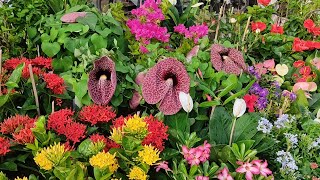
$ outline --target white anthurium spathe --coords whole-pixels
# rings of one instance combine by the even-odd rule
[[[242,116],[245,112],[246,110],[246,101],[245,103],[244,99],[238,99],[238,97],[235,101],[233,108],[233,113],[234,117],[238,117],[237,118]]]
[[[319,123],[320,123],[320,108],[317,113],[317,115],[315,119],[313,120],[315,121]]]
[[[179,100],[181,104],[183,109],[188,113],[192,111],[193,107],[193,102],[192,98],[189,93],[179,92]]]
[[[174,7],[177,3],[177,0],[168,0]]]

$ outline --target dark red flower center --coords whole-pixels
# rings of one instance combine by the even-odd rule
[[[111,71],[107,70],[99,70],[96,74],[96,80],[101,80],[99,79],[104,80],[110,80],[111,78]]]
[[[177,85],[178,83],[178,82],[177,78],[175,74],[171,72],[170,72],[166,74],[165,73],[164,80],[167,81],[172,81],[172,83],[173,87]]]

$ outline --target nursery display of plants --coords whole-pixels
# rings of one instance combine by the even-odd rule
[[[0,180],[169,180],[320,180],[320,62],[320,0],[279,0],[237,1],[204,1],[192,0],[188,3],[172,0],[144,0],[128,8],[128,2],[99,3],[102,7],[96,8],[95,3],[85,0],[0,0]]]

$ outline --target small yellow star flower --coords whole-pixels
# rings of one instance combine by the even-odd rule
[[[21,177],[17,177],[13,180],[28,180],[28,178],[27,177],[19,178]]]
[[[159,160],[160,160],[159,154],[160,154],[159,150],[158,150],[154,147],[150,145],[144,145],[144,146],[143,150],[142,150],[138,152],[139,160],[142,162],[147,164],[151,166],[152,165],[153,165]]]
[[[115,154],[113,155],[108,152],[106,154],[103,150],[103,152],[100,152],[96,155],[92,156],[89,160],[90,165],[94,167],[96,167],[100,169],[104,169],[108,168],[110,172],[115,172],[118,168],[119,167],[116,157],[115,159]]]
[[[147,178],[147,176],[145,172],[140,168],[136,166],[134,166],[130,171],[129,175],[128,176],[130,180],[146,180]]]

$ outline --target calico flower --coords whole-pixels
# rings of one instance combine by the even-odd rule
[[[88,90],[93,102],[99,105],[107,105],[111,99],[115,91],[117,83],[115,64],[111,58],[105,56],[94,62],[94,69],[89,73]]]
[[[113,155],[108,152],[106,154],[103,150],[103,152],[99,152],[99,153],[93,156],[89,159],[89,162],[91,166],[96,167],[100,169],[104,169],[108,168],[111,173],[115,172],[118,168],[119,167],[117,159],[115,158],[115,154]]]
[[[0,150],[0,156],[5,156],[9,151],[10,153],[10,141],[8,139],[1,137],[0,138],[0,145],[1,143]]]
[[[91,123],[91,125],[94,125],[98,123],[108,122],[114,118],[116,117],[116,115],[112,109],[112,108],[108,106],[104,106],[98,105],[92,104],[94,105],[86,106],[79,112],[79,117],[82,121]]]
[[[231,48],[226,48],[218,44],[214,44],[211,48],[211,62],[214,68],[218,71],[224,71],[227,73],[235,74],[238,75],[243,71],[247,69],[243,56],[241,52],[235,49]]]
[[[155,104],[160,103],[159,108],[165,115],[172,115],[177,113],[182,107],[179,101],[179,92],[189,93],[190,79],[186,70],[183,64],[177,60],[172,58],[168,58],[159,62],[153,67],[148,71],[142,84],[142,95],[146,102],[150,104]]]
[[[130,180],[145,180],[147,179],[147,175],[146,174],[142,169],[137,166],[134,166],[130,171],[128,176]]]
[[[159,160],[161,160],[159,156],[160,152],[157,149],[150,145],[144,145],[144,146],[143,150],[139,151],[138,153],[139,161],[143,163],[145,163],[151,166],[152,165],[153,165]]]

